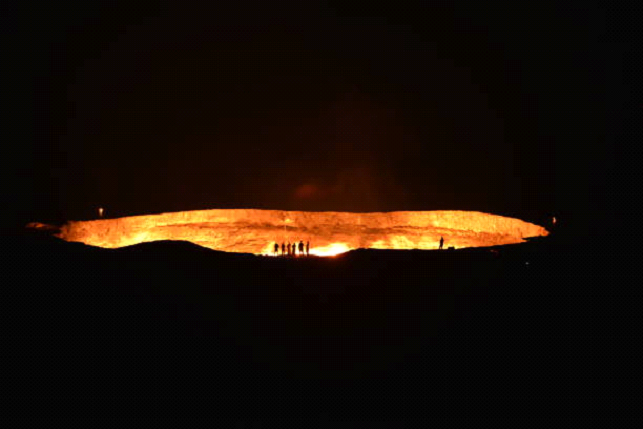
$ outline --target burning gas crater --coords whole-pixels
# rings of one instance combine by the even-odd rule
[[[310,241],[310,253],[319,256],[333,256],[356,248],[393,249],[437,249],[440,237],[444,237],[444,246],[457,248],[490,246],[524,242],[524,238],[548,235],[548,231],[543,227],[516,219],[478,212],[458,211],[389,212],[374,213],[312,212],[242,209],[216,209],[178,212],[86,221],[70,221],[62,226],[57,236],[67,241],[80,242],[90,245],[108,248],[117,248],[145,242],[164,240],[179,240],[188,241],[204,247],[223,251],[271,255],[274,243]]]

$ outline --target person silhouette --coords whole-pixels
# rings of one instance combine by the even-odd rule
[[[290,256],[291,256],[292,253],[291,248],[291,243],[289,242],[287,246],[287,255]]]
[[[297,256],[297,244],[295,241],[292,245],[292,256],[295,257]]]
[[[300,240],[299,245],[299,253],[300,255],[304,255],[304,244],[302,240]]]
[[[279,250],[279,244],[276,242],[275,241],[274,248],[274,255],[277,256],[278,256]]]
[[[307,241],[306,248],[306,256],[310,256],[310,243],[311,242]]]
[[[285,244],[286,243],[282,242],[281,249],[281,255],[284,256],[285,252]]]
[[[442,249],[443,249],[444,240],[442,236],[440,239],[439,246],[440,251]]]

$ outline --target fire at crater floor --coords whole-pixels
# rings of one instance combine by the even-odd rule
[[[444,246],[457,248],[493,246],[523,242],[525,238],[548,235],[548,231],[543,227],[517,219],[479,212],[463,211],[437,211],[357,213],[341,212],[313,212],[243,209],[215,209],[178,212],[85,221],[70,221],[62,226],[57,236],[65,240],[108,248],[116,248],[147,242],[163,240],[179,240],[188,241],[204,247],[222,251],[261,254],[272,254],[275,243],[298,243],[302,240],[311,244],[310,253],[319,256],[330,256],[359,248],[390,249],[438,249],[440,237],[444,238]]]

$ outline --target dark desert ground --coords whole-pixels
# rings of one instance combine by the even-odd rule
[[[492,422],[517,424],[560,420],[561,416],[589,423],[620,420],[629,424],[641,418],[640,394],[640,354],[631,354],[641,334],[640,292],[628,275],[604,271],[604,258],[617,255],[567,242],[563,232],[555,231],[551,236],[516,245],[441,251],[358,250],[330,258],[286,259],[217,252],[184,242],[153,242],[109,251],[32,232],[11,237],[7,281],[3,287],[4,325],[10,334],[3,347],[12,402],[38,401],[37,412],[15,414],[14,421],[44,423],[74,417],[78,422],[131,421],[145,418],[179,421],[203,415],[249,425],[271,421],[339,427],[354,421],[385,425],[426,421],[453,423]]]

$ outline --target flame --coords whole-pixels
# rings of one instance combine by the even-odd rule
[[[274,242],[270,242],[258,253],[262,255],[263,256],[275,256],[279,255],[281,250],[281,246],[279,244],[279,251],[276,255],[274,252]]]
[[[313,255],[325,257],[330,256],[334,256],[353,250],[345,243],[333,243],[327,246],[312,248],[309,252]]]
[[[222,251],[274,255],[274,245],[284,243],[310,242],[310,254],[320,256],[333,256],[356,248],[401,249],[438,249],[440,237],[444,237],[444,248],[482,247],[524,242],[524,238],[549,235],[548,231],[543,227],[517,219],[479,212],[455,211],[393,212],[367,213],[282,211],[246,209],[217,209],[211,210],[189,211],[86,221],[71,221],[61,226],[56,235],[64,240],[79,242],[99,247],[116,248],[146,242],[164,240],[184,240],[209,248]]]

